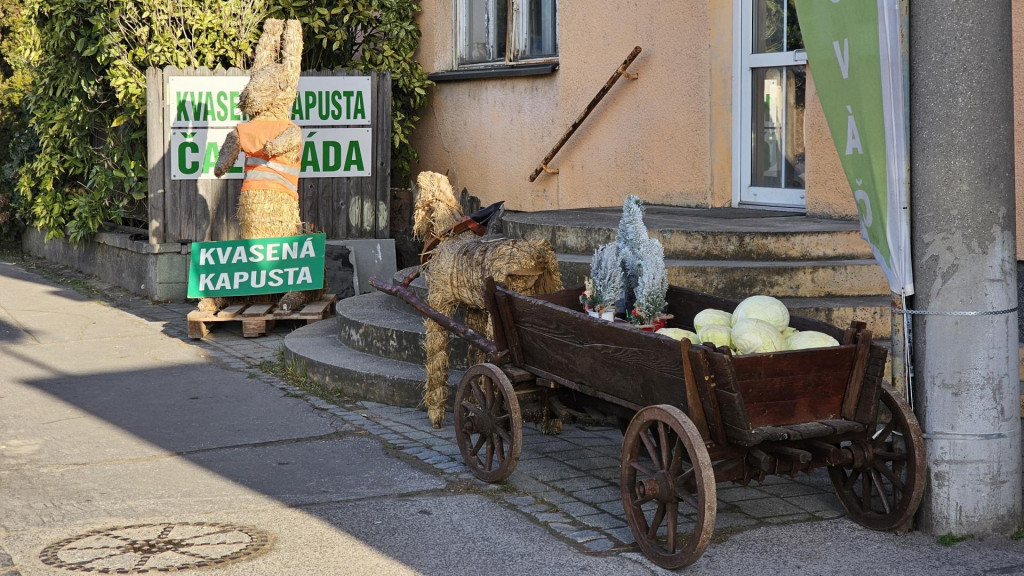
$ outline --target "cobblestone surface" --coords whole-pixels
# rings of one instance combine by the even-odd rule
[[[623,438],[617,429],[597,426],[566,425],[559,436],[544,436],[531,422],[524,425],[522,454],[519,465],[509,479],[497,486],[478,482],[463,463],[455,442],[450,414],[443,428],[435,431],[423,411],[368,402],[341,401],[337,405],[293,387],[259,369],[261,363],[277,361],[287,332],[299,326],[280,323],[264,337],[245,339],[236,323],[218,323],[204,340],[189,340],[185,317],[195,306],[187,303],[153,303],[134,296],[121,289],[53,264],[29,260],[27,267],[59,282],[74,278],[87,286],[87,295],[102,299],[168,335],[205,350],[212,359],[251,373],[252,377],[306,398],[313,407],[333,414],[351,429],[367,431],[407,457],[417,459],[453,481],[465,481],[568,539],[594,552],[633,548],[634,541],[624,515],[618,482],[618,452]],[[825,471],[819,470],[810,476],[769,477],[764,484],[744,487],[728,484],[718,485],[716,533],[742,531],[769,524],[819,521],[845,515]],[[5,576],[5,570],[17,573],[3,563],[4,556],[0,550],[0,576]]]

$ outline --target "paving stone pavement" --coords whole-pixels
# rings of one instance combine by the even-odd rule
[[[596,552],[636,549],[622,509],[618,480],[618,455],[622,437],[618,429],[598,426],[566,425],[559,436],[545,436],[531,423],[524,424],[522,456],[516,470],[506,482],[491,485],[477,481],[463,463],[454,438],[451,413],[440,430],[433,429],[424,411],[361,401],[328,402],[260,370],[260,363],[277,361],[287,333],[300,325],[280,323],[266,335],[255,339],[242,337],[240,323],[218,323],[204,340],[189,340],[185,317],[195,306],[189,303],[154,303],[78,272],[45,261],[27,259],[16,264],[74,288],[144,320],[156,330],[204,349],[211,358],[235,369],[250,372],[251,376],[305,398],[313,407],[338,417],[346,429],[362,430],[383,440],[398,452],[432,467],[440,475],[467,482],[584,548]],[[845,514],[823,469],[811,475],[800,474],[794,478],[771,476],[762,484],[753,483],[746,487],[729,484],[719,484],[715,539],[766,525],[818,521],[836,518]],[[0,549],[0,576],[17,576],[16,568],[4,564],[5,555]]]

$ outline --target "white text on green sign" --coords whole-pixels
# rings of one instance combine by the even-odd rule
[[[215,242],[198,242],[192,244],[189,275],[188,298],[242,296],[319,289],[323,287],[325,234],[308,235]]]

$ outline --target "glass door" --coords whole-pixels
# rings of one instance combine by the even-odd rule
[[[738,154],[738,203],[745,205],[800,209],[805,208],[805,160],[804,123],[806,80],[806,57],[793,0],[740,0],[738,33],[740,37],[739,92],[736,99],[740,107],[736,129]]]

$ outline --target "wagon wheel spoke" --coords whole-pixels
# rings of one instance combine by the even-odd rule
[[[891,514],[892,510],[886,492],[882,483],[881,475],[876,470],[872,470],[870,475],[873,483],[878,492],[882,504],[886,514]]]
[[[649,469],[638,462],[630,462],[630,466],[636,470],[644,474],[645,476],[650,477],[654,476],[654,472]]]
[[[476,444],[473,447],[470,453],[474,457],[478,455],[479,451],[484,445],[487,441],[487,437],[485,435],[481,434],[477,440]]]
[[[645,430],[641,433],[640,438],[644,445],[656,469],[660,470],[664,470],[665,467],[661,464],[658,458],[658,452],[655,448],[653,440],[650,436],[649,430]]]
[[[684,461],[683,454],[683,446],[681,438],[677,438],[673,447],[671,463],[668,472],[670,476],[674,476],[678,475],[682,467]]]
[[[676,550],[676,543],[678,523],[678,501],[674,501],[667,504],[667,509],[668,530],[667,535],[667,545],[669,554],[674,554]]]
[[[462,402],[462,406],[467,410],[473,414],[476,418],[481,420],[485,419],[484,413],[479,407],[468,402]]]
[[[486,406],[486,398],[485,398],[481,383],[475,379],[471,387],[471,391],[473,396],[477,402],[477,406],[484,407]]]
[[[691,487],[694,480],[694,469],[691,469],[676,477],[675,484],[677,496],[681,498],[689,497],[691,493]]]
[[[852,491],[855,484],[857,480],[860,476],[860,470],[856,469],[850,473],[843,486],[843,489],[847,491]]]
[[[875,462],[872,467],[886,477],[893,485],[895,489],[894,492],[903,490],[905,486],[903,482],[894,471],[885,466],[885,464],[881,462]]]
[[[871,477],[870,474],[861,474],[862,483],[861,490],[862,509],[866,511],[871,509],[872,489]]]
[[[668,438],[667,425],[663,422],[658,422],[658,430],[660,443],[662,470],[668,470],[670,466],[670,457],[669,452],[670,450]]]
[[[873,441],[884,440],[888,438],[893,431],[895,426],[895,421],[891,419],[881,430],[876,431],[872,438]]]
[[[499,466],[503,463],[505,459],[505,454],[504,445],[501,434],[496,434],[492,437],[494,445],[496,446],[495,455],[498,461]]]
[[[494,458],[495,446],[492,437],[485,437],[487,441],[486,444],[486,454],[485,458],[484,465],[486,471],[491,471],[494,462]]]
[[[649,539],[654,539],[661,524],[666,514],[666,503],[659,503],[657,510],[653,519],[649,526],[647,535]]]
[[[513,442],[507,431],[503,430],[505,429],[497,428],[494,433],[496,438],[505,442],[505,443],[510,445]]]

